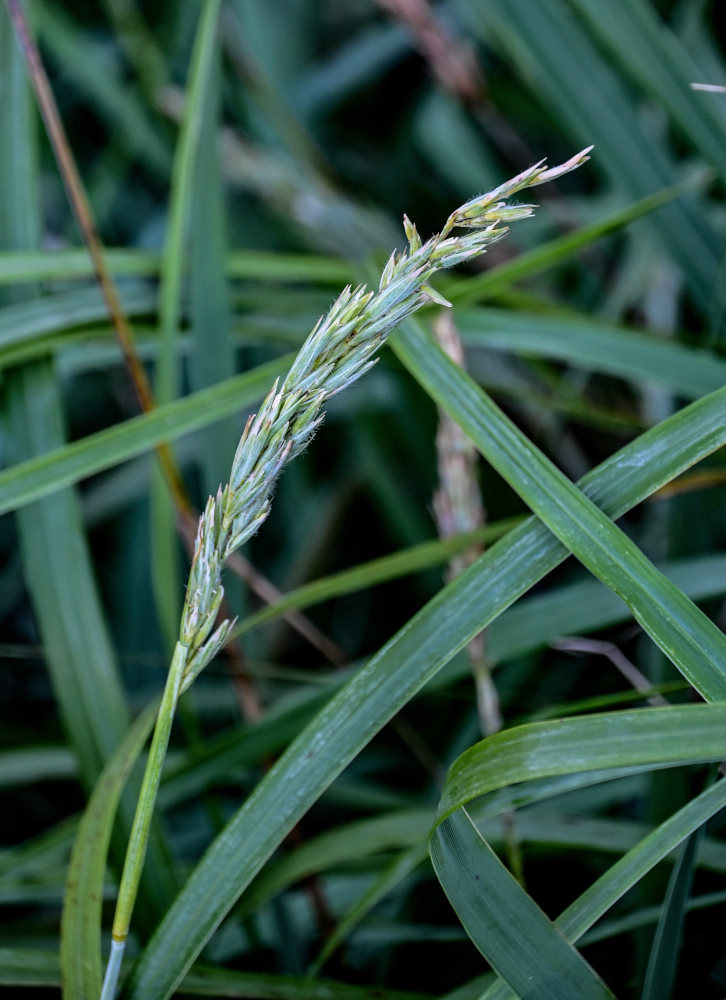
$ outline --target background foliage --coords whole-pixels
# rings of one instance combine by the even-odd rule
[[[724,210],[726,95],[691,90],[690,82],[726,83],[719,5],[645,0],[455,0],[437,5],[389,0],[257,0],[149,5],[107,2],[26,5],[126,314],[153,382],[159,410],[141,416],[53,156],[38,119],[7,12],[0,12],[0,391],[3,411],[0,497],[1,723],[0,984],[58,996],[60,919],[71,847],[88,797],[131,722],[162,691],[188,565],[152,449],[170,439],[195,508],[226,478],[245,419],[342,285],[375,276],[393,247],[402,247],[404,211],[427,237],[462,202],[546,156],[553,165],[594,142],[589,164],[536,194],[542,206],[472,269],[439,280],[466,348],[466,370],[527,436],[502,447],[532,470],[545,455],[574,482],[627,446],[587,488],[639,549],[720,625],[726,575],[724,499]],[[523,484],[490,450],[500,417],[437,353],[426,332],[440,310],[432,307],[399,334],[370,375],[333,401],[315,442],[282,476],[266,527],[245,549],[244,581],[228,572],[227,591],[240,636],[182,699],[133,930],[137,955],[213,840],[226,885],[218,891],[220,925],[183,988],[190,994],[258,997],[402,995],[480,997],[494,978],[461,923],[512,985],[525,943],[504,940],[502,958],[486,952],[515,894],[507,880],[492,917],[463,884],[467,871],[500,871],[456,807],[463,804],[545,914],[554,919],[653,829],[665,845],[674,813],[686,846],[653,869],[641,858],[577,947],[617,997],[726,997],[722,931],[726,859],[713,764],[724,758],[722,705],[695,706],[699,695],[718,702],[723,650],[696,612],[657,622],[667,591],[643,569],[647,608],[633,620],[627,588],[633,555],[615,534],[601,543],[616,567],[604,588],[587,510],[561,494],[566,525],[556,527],[558,479]],[[446,408],[488,458],[477,469],[492,542],[531,509],[579,558],[565,560],[542,525],[524,527],[454,590],[442,591],[448,558],[472,539],[439,545],[431,500],[439,482],[436,403]],[[204,868],[198,896],[184,896],[127,988],[131,996],[166,996],[173,982],[157,983],[154,962],[182,971],[202,946]],[[300,741],[295,779],[269,767],[332,695],[351,734],[350,764],[340,776],[308,766]],[[78,886],[102,877],[104,857],[79,854],[66,894],[65,996],[82,996],[97,922]],[[214,840],[264,775],[284,843],[238,901],[236,887],[253,879],[250,842]],[[465,644],[485,624],[484,656],[498,694],[504,733],[460,758],[483,735]],[[120,795],[101,910],[106,930],[137,787],[120,764],[105,786]],[[264,852],[277,847],[277,829],[253,803],[245,819]],[[360,667],[371,656],[392,687],[375,689]],[[436,873],[455,903],[457,886],[474,909],[453,913]],[[590,926],[581,914],[562,926],[572,941]],[[280,595],[306,617],[287,621],[274,605]],[[541,926],[525,907],[518,915],[536,942]],[[168,960],[184,912],[191,931]],[[448,835],[464,854],[462,866],[445,854]],[[443,788],[442,825],[426,850]],[[544,725],[588,712],[588,723]],[[145,715],[125,746],[141,745]],[[534,995],[548,994],[546,966]]]

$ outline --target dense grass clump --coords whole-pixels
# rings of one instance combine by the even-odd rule
[[[726,758],[726,650],[721,602],[726,585],[723,450],[726,437],[723,255],[726,103],[715,85],[726,83],[726,60],[711,5],[541,0],[327,2],[66,5],[10,2],[0,12],[0,473],[3,706],[0,988],[10,994],[161,1000],[174,994],[283,998],[505,998],[724,998],[726,989],[719,915],[726,895],[720,762]]]

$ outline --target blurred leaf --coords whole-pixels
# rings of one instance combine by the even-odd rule
[[[128,711],[96,586],[77,497],[67,489],[20,511],[17,516],[24,572],[62,721],[77,757],[80,776],[85,787],[91,788],[128,724]],[[22,247],[37,244],[39,222],[36,212],[39,201],[34,156],[33,117],[21,54],[13,36],[5,8],[0,13],[0,47],[5,80],[13,80],[14,92],[0,117],[0,148],[13,148],[13,156],[2,159],[0,190],[4,227],[0,243]],[[2,402],[12,456],[16,461],[62,446],[65,440],[63,410],[52,366],[45,361],[11,371],[6,378]],[[148,877],[142,887],[145,910],[140,926],[149,928],[171,894],[174,883],[162,841],[155,826],[150,843],[150,855],[156,868],[154,893],[150,896]],[[133,793],[127,793],[121,804],[121,828],[129,829],[133,809]],[[117,858],[122,851],[120,839],[115,844]]]
[[[517,255],[512,260],[491,268],[476,276],[464,279],[453,279],[445,284],[445,293],[456,306],[466,305],[500,294],[517,281],[529,278],[566,260],[585,247],[589,246],[605,236],[624,228],[634,221],[655,211],[694,187],[703,186],[708,178],[702,176],[645,197],[597,221]]]
[[[234,350],[230,334],[229,304],[224,270],[226,249],[223,197],[216,144],[220,79],[219,61],[216,52],[209,81],[202,97],[204,104],[191,199],[190,236],[190,318],[193,342],[189,362],[189,381],[193,389],[201,390],[219,383],[235,374]],[[203,494],[210,495],[226,480],[240,431],[233,421],[226,420],[215,428],[205,430],[200,439],[202,446],[200,457],[203,475]]]
[[[344,262],[335,259],[305,254],[301,255],[244,250],[236,250],[227,254],[223,265],[229,278],[276,282],[291,281],[313,281],[336,286],[352,279],[352,268]],[[6,251],[0,252],[0,285],[26,282],[89,278],[93,277],[92,265],[86,249]],[[105,252],[108,265],[114,276],[155,277],[159,274],[161,257],[158,252],[127,248],[107,248]],[[133,308],[132,303],[126,302],[127,309]],[[152,302],[149,294],[147,301]]]
[[[242,1000],[371,1000],[371,988],[325,979],[312,982],[307,977],[245,972],[199,965],[184,978],[183,988],[185,993],[194,996],[236,997]],[[0,985],[12,987],[21,986],[39,986],[56,987],[60,985],[60,972],[57,952],[35,948],[16,948],[0,947]],[[377,1000],[427,1000],[427,995],[376,987],[375,994]]]
[[[215,63],[215,44],[220,0],[208,0],[200,10],[184,101],[183,117],[173,162],[168,220],[161,262],[159,297],[159,346],[154,384],[156,404],[169,403],[179,395],[180,375],[177,349],[182,311],[181,294],[189,228],[194,197],[194,180],[197,169],[203,119]],[[151,501],[151,580],[157,614],[168,656],[174,648],[182,606],[179,554],[175,526],[174,500],[159,469],[155,466],[152,478]]]
[[[690,56],[676,33],[660,19],[655,9],[642,0],[615,0],[607,6],[607,16],[603,7],[592,0],[568,0],[607,49],[608,53],[622,66],[628,76],[655,99],[659,107],[666,108],[673,120],[707,161],[717,168],[722,180],[726,181],[726,151],[722,139],[724,120],[717,112],[717,104],[691,88],[691,83],[700,80],[703,74],[697,64]]]
[[[0,365],[3,361],[3,354],[52,333],[57,333],[61,335],[71,327],[107,319],[107,309],[97,288],[58,293],[8,305],[0,309]],[[121,290],[121,304],[124,314],[133,316],[150,312],[154,309],[154,296],[147,288],[138,287]]]
[[[505,534],[517,521],[511,520],[506,522],[487,526],[475,532],[445,540],[425,542],[304,585],[288,593],[280,600],[243,619],[235,628],[234,635],[241,635],[283,615],[285,611],[307,608],[331,598],[366,589],[382,582],[444,563],[454,554],[463,551],[476,542],[490,543]]]
[[[672,995],[678,960],[682,942],[683,924],[695,873],[696,858],[705,832],[702,826],[698,831],[694,832],[684,844],[670,878],[662,912],[658,923],[646,973],[642,1000],[668,1000]]]
[[[678,178],[673,159],[662,140],[650,133],[644,142],[642,122],[623,82],[572,15],[565,0],[544,0],[534,6],[525,0],[499,0],[483,5],[467,0],[456,0],[456,5],[476,36],[495,46],[531,88],[557,124],[576,144],[594,143],[597,151],[593,159],[608,175],[615,188],[630,198],[642,198],[674,183]],[[692,198],[684,198],[661,209],[649,220],[663,250],[675,259],[699,302],[707,308],[719,270],[721,255],[719,240],[707,212]],[[629,37],[620,41],[629,46]]]
[[[712,352],[685,346],[672,341],[593,321],[584,316],[545,316],[491,309],[456,311],[457,326],[467,344],[550,358],[590,370],[636,381],[640,384],[660,384],[687,398],[697,398],[722,386],[726,375],[726,363]]]
[[[75,442],[59,446],[0,472],[0,511],[11,510],[132,457],[151,450],[159,442],[170,440],[236,412],[242,407],[260,398],[267,390],[271,381],[291,360],[289,356],[258,368],[247,374],[236,376],[224,383],[172,402]]]
[[[95,41],[87,32],[79,32],[75,23],[52,4],[40,4],[38,8],[38,29],[41,40],[66,77],[71,79],[82,92],[84,97],[108,119],[109,132],[123,135],[123,148],[162,178],[166,179],[171,162],[170,152],[159,130],[158,121],[150,119],[148,108],[140,101],[134,87],[129,87],[129,81],[122,79],[121,67],[117,60],[109,58],[108,45]]]

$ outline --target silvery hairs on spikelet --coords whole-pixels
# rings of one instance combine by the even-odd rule
[[[462,205],[449,217],[442,231],[423,244],[413,223],[403,216],[409,251],[390,255],[376,290],[346,287],[306,340],[281,387],[277,380],[256,414],[249,417],[234,458],[229,483],[208,500],[199,524],[180,630],[180,641],[188,651],[183,683],[185,689],[224,644],[234,623],[225,620],[211,633],[223,595],[221,572],[225,559],[255,533],[269,514],[274,483],[284,464],[305,449],[323,418],[324,402],[362,376],[375,362],[373,355],[399,323],[429,301],[451,305],[427,283],[435,272],[478,256],[509,230],[498,224],[532,215],[535,205],[507,205],[507,199],[520,190],[555,179],[586,162],[591,146],[557,167],[546,169],[543,160],[491,191]],[[449,236],[454,227],[469,230],[465,235]]]

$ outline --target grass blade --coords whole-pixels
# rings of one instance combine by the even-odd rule
[[[576,773],[580,782],[589,780],[582,767],[597,766],[604,761],[602,752],[609,743],[606,755],[615,775],[624,760],[638,760],[648,766],[658,766],[658,748],[669,743],[662,738],[664,713],[680,713],[681,709],[651,709],[633,713],[616,713],[608,717],[617,724],[608,732],[607,717],[590,716],[577,722],[584,740],[575,754],[572,745],[562,752],[555,750],[547,762],[522,750],[521,743],[513,758],[507,752],[505,761],[511,779],[517,783],[528,774],[527,784],[539,798],[558,793],[562,788],[555,779],[533,779],[531,764],[536,762],[538,775],[543,770]],[[726,805],[726,782],[720,782],[704,791],[658,827],[618,861],[557,918],[555,923],[572,942],[576,941],[622,896],[680,843]],[[474,805],[473,812],[477,818],[496,814],[509,805],[490,789],[499,784],[497,773],[502,758],[496,753],[486,775],[469,771],[462,784],[455,785],[462,777],[462,768],[483,750],[481,743],[478,750],[474,746],[451,766],[445,788],[448,799],[441,811],[457,810],[479,795],[484,783],[491,782],[489,794]],[[668,727],[669,735],[688,740],[700,727],[697,714],[689,719],[672,714],[673,728]],[[698,712],[702,721],[708,713],[718,729],[724,705],[688,706],[687,712]],[[514,994],[504,982],[498,982],[485,992],[481,1000],[510,1000]],[[585,735],[587,724],[594,722],[604,740],[598,747],[599,752],[588,756],[589,736]],[[698,750],[718,754],[717,743],[706,737]],[[532,731],[532,726],[512,730],[516,744],[521,736],[527,742],[526,730]],[[679,746],[684,761],[692,744],[685,742]],[[605,771],[589,771],[591,780],[601,780]],[[677,748],[670,761],[677,763]],[[579,751],[584,749],[587,759],[582,759]],[[491,752],[494,737],[487,741]],[[669,753],[660,755],[661,764]],[[521,768],[513,761],[518,755]]]
[[[616,188],[637,199],[671,185],[677,177],[673,159],[665,144],[652,135],[644,145],[641,120],[624,84],[562,0],[543,0],[535,6],[524,0],[501,0],[483,5],[470,0],[457,0],[456,5],[473,31],[487,45],[494,43],[499,53],[503,53],[544,104],[559,128],[577,140],[595,143],[602,164]],[[682,199],[668,205],[648,220],[677,263],[699,302],[707,309],[722,258],[719,241],[709,218],[692,199]]]
[[[158,444],[205,426],[233,413],[259,399],[275,376],[288,364],[292,356],[287,356],[207,389],[159,407],[152,412],[134,417],[120,424],[72,443],[59,445],[0,472],[0,513],[12,510],[133,457],[150,451]]]
[[[180,376],[178,366],[177,345],[182,309],[181,295],[189,226],[194,195],[194,181],[204,113],[214,62],[219,0],[207,0],[201,9],[190,66],[183,118],[173,162],[168,224],[161,263],[159,298],[159,320],[160,340],[155,379],[155,397],[158,404],[168,403],[178,395]],[[174,507],[167,484],[155,467],[152,483],[151,503],[152,539],[151,577],[156,608],[168,653],[173,650],[182,606],[178,582],[180,569],[175,524]]]
[[[703,827],[692,834],[683,846],[670,878],[662,912],[657,925],[645,979],[642,1000],[669,1000],[672,994],[681,944],[683,927],[695,872],[696,859],[705,831]]]
[[[692,89],[690,84],[700,78],[700,71],[673,30],[660,19],[654,8],[641,0],[618,0],[608,5],[607,14],[602,6],[592,0],[568,0],[585,20],[595,35],[622,66],[629,77],[657,100],[659,106],[667,109],[672,119],[707,161],[716,167],[722,180],[726,180],[726,153],[722,139],[723,120],[716,112],[714,103]]]
[[[458,809],[439,824],[431,843],[431,855],[435,870],[464,928],[492,967],[520,996],[548,1000],[603,1000],[614,996],[588,964],[566,940],[502,864],[479,833],[464,809]]]
[[[156,705],[150,705],[129,729],[120,746],[110,759],[90,798],[79,827],[69,864],[61,927],[60,963],[64,997],[68,1000],[96,1000],[100,993],[102,978],[101,943],[101,917],[106,861],[114,817],[123,786],[151,731],[155,716]]]

